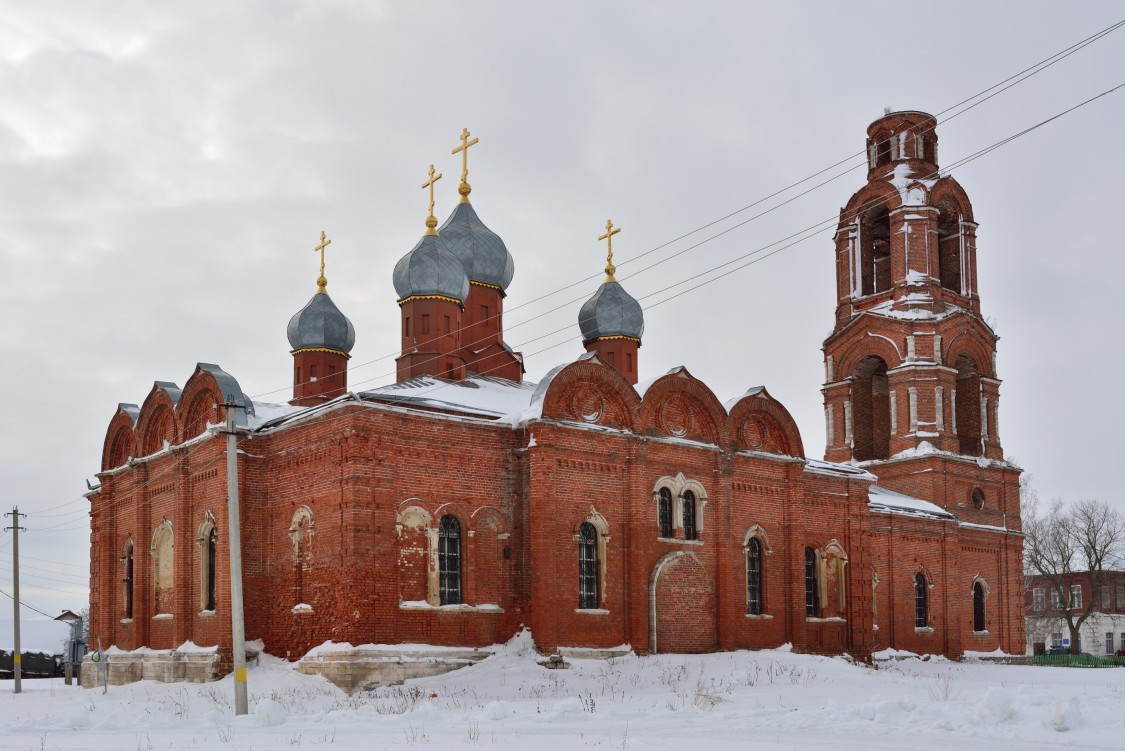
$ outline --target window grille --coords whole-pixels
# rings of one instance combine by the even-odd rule
[[[599,607],[599,569],[597,532],[593,524],[586,522],[580,526],[578,544],[579,609],[595,609]]]
[[[207,575],[205,597],[205,609],[211,611],[216,610],[216,574],[217,552],[217,532],[213,527],[208,534],[206,556],[207,554]]]
[[[685,491],[682,496],[683,502],[683,517],[684,539],[689,540],[694,540],[698,539],[696,498],[693,492],[689,491]]]
[[[919,572],[914,578],[915,600],[915,626],[922,629],[928,625],[927,591],[927,583],[924,575]]]
[[[817,568],[817,561],[815,551],[809,546],[805,551],[806,617],[813,618],[819,616],[819,602]]]
[[[134,580],[134,564],[133,547],[130,543],[126,549],[123,559],[125,569],[123,578],[124,592],[124,619],[133,619],[134,603],[134,592],[133,588]]]
[[[981,632],[986,630],[984,589],[982,584],[978,580],[973,587],[973,627],[974,631]]]
[[[659,531],[660,537],[669,538],[673,537],[672,518],[672,500],[671,491],[667,488],[660,488],[658,500],[658,515]]]
[[[1043,611],[1045,607],[1045,592],[1043,588],[1033,588],[1033,610],[1038,611]]]
[[[1107,585],[1103,585],[1101,588],[1101,606],[1103,610],[1108,610],[1112,607],[1111,588]]]
[[[762,585],[761,578],[761,561],[762,551],[760,541],[756,538],[751,538],[748,545],[746,555],[747,579],[747,614],[760,615],[763,611]]]
[[[461,531],[459,522],[454,515],[445,515],[440,519],[439,534],[439,592],[441,605],[460,604],[462,601],[461,562]]]

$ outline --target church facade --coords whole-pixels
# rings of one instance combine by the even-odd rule
[[[433,214],[435,173],[429,173],[430,213],[422,239],[395,267],[393,279],[403,322],[396,384],[357,393],[347,389],[347,363],[356,330],[329,297],[322,263],[316,295],[288,323],[294,386],[289,405],[256,403],[218,366],[200,362],[183,387],[157,381],[141,405],[121,404],[110,421],[91,507],[91,638],[123,652],[156,651],[171,660],[186,642],[230,653],[225,438],[220,428],[230,407],[236,414],[247,637],[294,661],[324,642],[478,647],[501,642],[528,626],[540,650],[630,648],[639,653],[768,648],[789,642],[798,650],[866,657],[884,648],[943,654],[1024,650],[1018,469],[1004,461],[998,433],[997,337],[980,316],[973,209],[960,185],[937,171],[935,119],[919,112],[890,113],[868,127],[869,178],[842,210],[835,243],[837,278],[834,331],[825,342],[826,459],[806,459],[800,434],[787,409],[760,386],[724,403],[683,366],[642,384],[638,379],[643,309],[614,277],[611,222],[602,238],[610,246],[605,280],[578,313],[585,354],[550,371],[537,385],[523,381],[523,358],[503,341],[503,303],[515,260],[469,202],[467,130],[462,134],[460,202],[441,228]]]

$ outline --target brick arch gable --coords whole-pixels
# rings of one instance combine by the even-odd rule
[[[165,440],[176,444],[182,431],[176,411],[181,392],[174,383],[157,381],[141,406],[136,428],[138,453],[143,456],[160,451]]]
[[[651,384],[643,395],[638,423],[641,432],[647,435],[692,439],[723,446],[729,445],[729,435],[726,410],[708,387],[689,373],[686,368],[677,367]]]
[[[180,440],[185,441],[196,437],[206,430],[207,424],[222,424],[226,419],[226,409],[220,406],[230,398],[236,403],[241,403],[246,408],[237,410],[236,424],[247,425],[247,413],[253,414],[253,403],[242,391],[236,379],[212,363],[197,363],[195,370],[183,388],[177,404],[177,415],[182,432]]]
[[[967,194],[955,179],[947,176],[939,179],[930,192],[929,205],[936,206],[945,201],[953,203],[966,221],[974,222],[972,204]]]
[[[588,354],[577,361],[562,367],[547,377],[542,410],[542,418],[571,422],[600,425],[631,431],[635,430],[641,401],[636,392],[617,370],[603,363],[594,355]]]
[[[768,393],[763,386],[749,391],[730,407],[728,429],[734,446],[739,448],[800,457],[804,456],[803,443],[795,421],[785,407]]]
[[[857,216],[864,214],[881,205],[885,205],[888,211],[892,212],[903,205],[901,194],[896,187],[887,182],[879,180],[869,183],[855,193],[841,211],[838,229],[843,229],[854,222]]]
[[[102,471],[107,471],[124,465],[129,458],[137,456],[137,434],[135,430],[139,409],[136,405],[121,403],[111,419],[103,446]]]
[[[943,362],[953,367],[961,355],[966,355],[972,359],[976,365],[981,376],[989,378],[995,378],[992,355],[993,349],[990,343],[983,341],[983,337],[973,329],[967,329],[956,334],[943,344]]]
[[[853,375],[858,365],[864,360],[872,356],[880,357],[890,370],[904,363],[904,352],[899,348],[905,345],[900,342],[895,342],[882,335],[874,335],[870,333],[872,316],[865,313],[855,319],[844,333],[855,331],[844,344],[833,352],[836,359],[834,366],[835,380],[845,380]]]

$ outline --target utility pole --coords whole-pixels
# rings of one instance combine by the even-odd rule
[[[6,515],[12,516],[13,522],[10,528],[13,533],[13,606],[14,610],[13,633],[14,640],[13,659],[14,693],[21,693],[21,655],[20,632],[20,602],[19,579],[19,554],[18,533],[22,529],[19,525],[19,517],[27,515],[18,513],[18,506],[14,506],[13,511]]]
[[[230,562],[232,641],[233,661],[235,676],[235,715],[246,715],[248,711],[243,590],[241,552],[240,513],[239,509],[236,417],[238,409],[244,409],[244,405],[236,404],[234,395],[227,395],[225,404],[226,412],[228,517]]]

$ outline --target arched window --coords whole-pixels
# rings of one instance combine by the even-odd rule
[[[962,294],[962,265],[960,215],[954,205],[944,200],[939,207],[938,226],[939,271],[941,287]]]
[[[881,204],[870,209],[862,217],[860,230],[861,254],[861,294],[865,296],[889,290],[891,285],[890,240],[890,217],[888,208]]]
[[[959,438],[960,454],[970,456],[982,456],[981,439],[982,428],[981,407],[981,384],[979,370],[975,361],[965,353],[956,359],[957,381],[955,415],[956,432]]]
[[[212,527],[207,536],[204,557],[206,567],[203,596],[205,610],[216,611],[216,574],[218,539],[216,529]]]
[[[914,576],[915,604],[915,624],[916,628],[925,628],[928,624],[927,591],[927,586],[926,579],[923,573],[919,572]]]
[[[455,516],[447,514],[441,518],[439,525],[439,547],[438,556],[440,605],[460,604],[462,600],[462,590],[461,529],[460,524]]]
[[[973,630],[977,632],[982,632],[986,630],[985,609],[985,593],[983,584],[979,581],[976,581],[973,586]]]
[[[672,512],[672,495],[669,488],[663,487],[659,489],[658,498],[658,520],[660,537],[665,538],[671,538],[673,535]]]
[[[134,610],[134,548],[131,539],[127,544],[121,560],[124,568],[123,577],[123,599],[124,603],[123,616],[126,619],[132,619]]]
[[[597,532],[595,526],[589,522],[585,522],[580,525],[578,540],[578,561],[579,609],[596,609],[600,607],[599,586],[599,569]]]
[[[806,618],[814,618],[819,616],[819,590],[817,556],[813,548],[807,546],[805,553]]]
[[[683,507],[683,518],[684,540],[698,540],[697,510],[695,494],[691,491],[685,491],[682,493]]]
[[[886,363],[879,357],[872,356],[864,359],[857,365],[852,378],[852,401],[853,441],[852,456],[857,461],[889,458],[891,412]]]
[[[763,611],[763,598],[761,574],[762,570],[762,549],[760,541],[756,537],[752,537],[747,545],[746,554],[747,588],[747,613],[753,615],[760,615]]]

